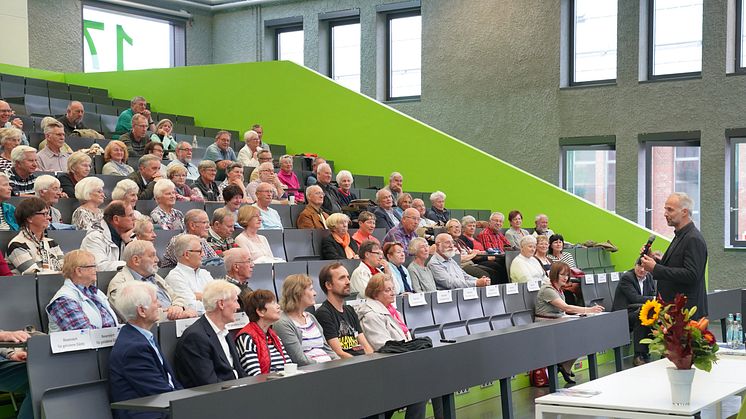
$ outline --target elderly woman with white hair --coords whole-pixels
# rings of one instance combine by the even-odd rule
[[[52,298],[46,308],[49,318],[49,332],[55,332],[73,330],[79,330],[98,329],[117,326],[116,314],[110,305],[105,294],[96,287],[97,274],[96,267],[96,262],[93,254],[84,250],[74,250],[64,256],[64,263],[62,267],[62,273],[65,280],[63,285]]]
[[[259,165],[258,154],[262,149],[260,145],[261,141],[258,133],[252,130],[250,130],[245,132],[243,137],[246,144],[241,149],[238,154],[237,159],[243,166],[256,167]]]
[[[165,155],[175,152],[177,143],[172,134],[174,123],[169,119],[160,119],[156,126],[156,132],[152,134],[150,138],[152,143],[153,142],[162,144]]]
[[[548,279],[546,271],[543,268],[539,260],[534,257],[535,255],[537,242],[535,237],[528,235],[521,238],[519,243],[520,249],[520,254],[515,257],[509,267],[510,277],[511,281],[516,283],[534,281],[543,281]]]
[[[425,217],[437,223],[437,225],[445,225],[451,217],[450,216],[450,211],[446,209],[444,203],[445,203],[446,195],[441,191],[434,191],[430,196],[431,208],[426,212]]]
[[[2,153],[0,153],[0,171],[6,171],[11,169],[13,165],[11,154],[12,150],[21,143],[21,140],[23,133],[20,129],[13,127],[7,128],[0,128],[0,147],[2,147]]]
[[[67,197],[75,197],[75,187],[78,182],[85,178],[90,174],[92,161],[89,155],[82,151],[76,151],[69,156],[67,163],[68,172],[57,176],[60,181],[61,187]]]
[[[321,242],[321,254],[323,260],[350,259],[358,259],[358,244],[351,237],[348,230],[350,219],[347,215],[340,213],[333,213],[326,220],[326,227],[330,230],[331,234],[323,238]]]
[[[35,195],[45,201],[49,207],[50,211],[51,221],[53,223],[61,223],[61,213],[55,206],[59,202],[61,191],[60,183],[58,179],[49,175],[42,175],[37,178],[34,187]]]
[[[278,179],[278,178],[274,172],[274,168],[273,164],[269,162],[265,162],[258,165],[255,170],[259,173],[259,178],[256,180],[248,184],[246,188],[246,193],[251,202],[256,202],[257,200],[256,193],[257,189],[262,182],[266,182],[273,186],[272,193],[272,201],[280,201],[285,195],[285,186]]]
[[[184,231],[184,214],[179,210],[175,208],[176,198],[175,186],[172,181],[165,179],[159,179],[154,186],[154,195],[157,205],[152,211],[150,215],[154,223],[164,230],[175,230]]]
[[[284,185],[289,196],[294,194],[296,202],[304,202],[304,195],[301,189],[300,182],[297,176],[293,170],[293,157],[287,154],[280,157],[279,161],[280,169],[278,173],[276,174],[279,181]]]
[[[169,164],[167,168],[167,178],[173,182],[175,186],[176,196],[177,201],[204,202],[204,199],[197,189],[192,189],[186,182],[188,174],[186,167],[181,164],[177,164],[173,165]]]
[[[132,233],[137,240],[155,242],[156,236],[154,226],[151,220],[145,217],[136,220],[133,227]]]
[[[235,244],[250,251],[252,261],[258,264],[263,263],[271,263],[284,262],[284,260],[274,256],[271,248],[266,237],[258,234],[259,229],[261,226],[261,214],[259,208],[252,206],[242,206],[238,212],[237,223],[245,230],[235,238]]]
[[[77,229],[82,230],[98,229],[102,231],[104,227],[103,218],[103,211],[99,208],[105,201],[104,182],[100,179],[95,177],[87,177],[78,182],[75,187],[75,196],[82,204],[72,213],[72,223]]]
[[[135,209],[138,199],[139,187],[132,179],[123,179],[117,183],[112,193],[112,200],[119,200],[124,202],[130,206],[134,211],[134,218],[137,219],[143,218],[143,215]]]
[[[415,257],[407,268],[411,276],[412,286],[415,292],[432,292],[437,290],[433,274],[427,265],[430,254],[430,248],[426,239],[420,237],[410,240],[408,251],[409,255]]]
[[[232,162],[225,168],[226,178],[223,182],[218,185],[218,190],[222,193],[229,186],[234,185],[240,189],[244,198],[243,202],[248,203],[253,203],[254,201],[249,199],[246,192],[246,187],[244,184],[244,166],[239,162]]]
[[[358,199],[357,197],[351,190],[354,179],[350,171],[342,170],[337,173],[336,179],[338,186],[338,191],[340,205],[344,207],[349,206],[352,201]]]

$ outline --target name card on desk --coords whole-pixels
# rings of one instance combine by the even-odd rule
[[[50,334],[50,344],[52,353],[60,353],[67,352],[90,349],[93,347],[90,335],[88,330],[73,330],[71,331],[56,332]]]
[[[176,337],[179,338],[188,327],[198,320],[198,318],[189,318],[187,319],[179,319],[175,321],[176,331]]]
[[[441,291],[437,291],[437,295],[436,300],[438,304],[449,303],[453,301],[452,298],[452,294],[451,290],[439,290]]]
[[[534,292],[539,290],[540,288],[540,281],[535,280],[531,280],[527,282],[527,290],[531,292]]]
[[[607,275],[604,273],[600,273],[602,274],[598,274],[597,279],[597,283],[606,283],[607,281]]]
[[[594,275],[592,274],[586,274],[585,277],[585,283],[588,284],[594,284]]]
[[[108,328],[98,329],[93,329],[89,331],[89,333],[92,345],[92,348],[96,348],[109,347],[113,346],[118,336],[121,327],[112,327]]]
[[[226,328],[229,330],[241,329],[249,323],[249,319],[245,312],[238,312],[234,314],[234,321],[225,325]]]
[[[365,302],[365,299],[361,299],[357,298],[359,299],[347,300],[346,299],[345,304],[349,306],[355,307]]]
[[[506,294],[509,295],[518,294],[519,292],[518,283],[509,283],[507,284],[506,285]]]
[[[474,286],[469,288],[464,288],[462,291],[463,295],[463,299],[466,300],[478,299],[479,298],[477,290]]]
[[[485,287],[485,296],[488,297],[493,297],[500,296],[500,292],[499,287],[498,285],[490,285]]]
[[[410,307],[422,306],[427,304],[424,293],[414,293],[408,295],[408,303]]]
[[[619,272],[613,272],[611,273],[610,274],[610,280],[613,282],[618,282],[620,279]]]

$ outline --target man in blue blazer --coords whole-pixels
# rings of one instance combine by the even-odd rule
[[[175,367],[179,380],[188,388],[230,380],[247,376],[240,363],[239,355],[233,340],[228,334],[226,324],[233,322],[236,311],[240,309],[238,298],[240,291],[238,287],[226,281],[216,280],[208,283],[203,289],[202,298],[206,313],[185,330],[176,345]]]
[[[111,353],[109,363],[109,379],[112,402],[120,401],[164,393],[175,390],[182,389],[166,359],[155,342],[151,329],[159,319],[160,309],[156,294],[156,287],[149,283],[137,281],[128,284],[120,292],[116,306],[128,323],[121,329]],[[157,412],[142,412],[123,410],[113,410],[116,419],[156,419],[165,418],[165,415]]]

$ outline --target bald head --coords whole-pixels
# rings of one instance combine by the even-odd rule
[[[402,214],[401,225],[404,230],[409,234],[415,231],[419,225],[420,221],[420,214],[418,210],[414,208],[409,208],[404,210]]]
[[[8,122],[12,114],[12,111],[10,106],[6,101],[0,100],[0,125],[3,125]]]

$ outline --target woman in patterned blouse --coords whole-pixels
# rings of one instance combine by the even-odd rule
[[[104,187],[104,183],[101,179],[94,177],[86,177],[78,182],[75,186],[75,196],[82,204],[72,213],[72,223],[77,229],[82,230],[96,229],[103,230],[103,213],[99,207],[102,205],[105,199]]]
[[[13,149],[20,144],[22,136],[22,132],[19,128],[12,127],[0,129],[0,147],[2,147],[2,152],[0,155],[0,171],[5,171],[10,169],[13,165],[12,160],[10,156]]]
[[[122,141],[116,140],[112,140],[106,147],[104,153],[104,159],[105,163],[102,169],[102,173],[108,175],[127,176],[135,171],[128,163],[128,153],[127,146]]]
[[[45,201],[37,197],[31,197],[23,200],[18,206],[15,213],[21,229],[20,233],[9,242],[7,253],[7,261],[14,275],[32,274],[36,272],[47,273],[60,272],[64,255],[58,244],[53,240],[45,236],[45,230],[49,227],[50,217],[49,210]]]
[[[158,205],[150,214],[154,224],[159,225],[162,230],[175,230],[184,231],[184,216],[182,212],[174,207],[176,200],[175,184],[171,180],[165,179],[161,179],[156,182],[153,189],[155,199]]]

